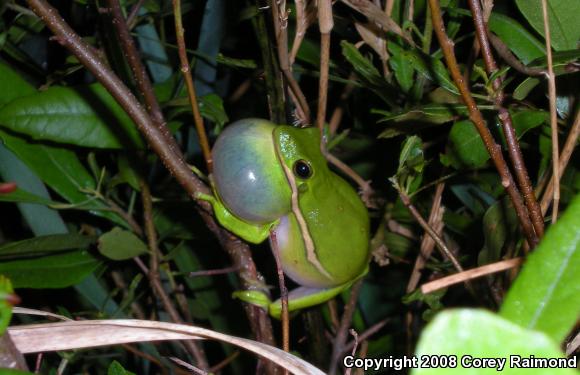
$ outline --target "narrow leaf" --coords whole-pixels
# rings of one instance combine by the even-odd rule
[[[55,234],[53,235],[40,236],[20,241],[11,242],[0,247],[0,256],[2,257],[27,255],[51,252],[55,252],[72,249],[85,249],[96,239],[91,237],[78,234]]]
[[[12,280],[14,288],[34,288],[38,289],[53,288],[62,288],[73,285],[78,283],[95,270],[102,263],[83,249],[82,251],[68,252],[63,254],[51,255],[30,259],[0,262],[0,274],[4,274]]]

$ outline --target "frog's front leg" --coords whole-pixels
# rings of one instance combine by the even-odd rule
[[[231,213],[221,200],[213,195],[206,194],[197,192],[195,196],[196,199],[206,201],[212,205],[216,219],[221,225],[246,241],[256,244],[263,242],[269,235],[271,229],[277,225],[279,221],[275,221],[271,223],[261,225],[247,222],[240,219]]]
[[[299,310],[317,305],[327,301],[333,298],[351,286],[353,282],[352,281],[333,288],[325,288],[325,289],[306,287],[299,287],[289,292],[288,297],[288,308],[289,312]],[[259,306],[267,310],[272,317],[280,319],[282,311],[282,303],[280,298],[272,302],[265,293],[257,290],[246,290],[233,292],[233,296],[245,302]]]

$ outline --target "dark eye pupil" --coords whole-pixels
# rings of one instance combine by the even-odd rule
[[[303,178],[305,179],[310,177],[312,173],[311,167],[310,166],[306,161],[302,160],[298,160],[294,165],[294,172],[298,177]]]

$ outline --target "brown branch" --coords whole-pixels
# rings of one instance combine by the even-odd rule
[[[464,272],[463,268],[455,256],[447,246],[444,241],[426,221],[411,202],[409,198],[403,191],[399,186],[395,186],[403,203],[407,208],[410,212],[413,217],[428,234],[432,238],[444,257],[448,258],[452,263],[458,272]]]
[[[296,30],[291,50],[289,56],[289,61],[290,67],[294,62],[308,27],[312,24],[314,20],[314,16],[315,12],[312,10],[315,8],[314,1],[310,0],[295,0],[296,20]]]
[[[324,130],[324,125],[326,118],[328,91],[329,68],[330,52],[331,32],[334,24],[333,21],[332,4],[331,0],[318,0],[318,16],[319,28],[321,36],[320,55],[320,66],[319,89],[318,103],[316,124],[319,129],[321,136],[321,141],[325,143]]]
[[[344,108],[346,105],[348,99],[354,90],[354,86],[351,82],[355,80],[355,75],[351,74],[349,77],[349,83],[346,84],[340,97],[338,105],[335,108],[333,112],[329,121],[329,133],[332,137],[335,135],[342,119],[344,112]]]
[[[146,109],[155,124],[163,136],[165,141],[175,153],[176,157],[180,157],[179,147],[166,124],[161,108],[154,93],[152,85],[130,32],[118,0],[107,0],[109,5],[113,24],[120,40],[124,55],[131,70],[140,93],[143,97]]]
[[[545,71],[539,68],[532,68],[528,67],[521,62],[509,49],[503,42],[502,40],[488,30],[488,38],[496,52],[505,62],[517,71],[523,74],[531,76],[535,76],[544,75]]]
[[[571,129],[559,158],[559,180],[563,175],[565,170],[580,136],[580,111],[578,111]],[[543,213],[546,214],[549,206],[552,200],[552,196],[554,187],[554,182],[555,174],[553,173],[549,183],[544,192],[541,201],[541,208]]]
[[[556,96],[556,91],[555,76],[553,68],[549,20],[546,0],[542,0],[542,9],[547,58],[547,71],[549,98],[552,148],[552,167],[554,176],[560,176],[558,156],[559,158],[558,128],[557,119]],[[553,188],[552,217],[552,223],[556,222],[558,214],[558,209],[560,197],[560,178],[552,178]]]
[[[446,34],[438,0],[429,0],[429,5],[431,9],[431,15],[435,33],[441,46],[447,65],[453,79],[461,94],[463,100],[469,112],[469,116],[478,131],[487,150],[499,173],[502,185],[506,190],[513,204],[515,209],[524,233],[531,247],[535,247],[538,243],[538,239],[527,211],[511,174],[501,152],[501,148],[495,141],[490,131],[485,124],[483,117],[476,104],[466,83],[461,74],[453,49],[454,44]]]
[[[137,17],[140,9],[143,5],[145,1],[146,0],[137,0],[139,1],[135,4],[133,6],[127,17],[127,24],[130,30],[132,30],[136,23]]]
[[[166,167],[191,198],[195,199],[197,192],[209,194],[210,190],[203,182],[192,173],[188,165],[180,158],[176,158],[174,153],[164,140],[163,136],[133,95],[115,74],[111,72],[93,51],[91,47],[76,34],[60,16],[56,9],[43,0],[28,0],[29,7],[37,14],[55,35],[60,43],[74,55],[88,69],[116,100],[132,119],[149,145],[162,161]],[[218,226],[214,219],[210,214],[210,205],[198,200],[198,211],[210,231],[214,233],[220,244],[240,269],[238,274],[245,289],[249,289],[259,281],[258,274],[248,246],[230,233]],[[270,319],[264,310],[254,306],[246,305],[245,310],[252,329],[258,341],[274,345],[273,333]]]
[[[407,293],[413,292],[417,286],[421,277],[421,273],[427,261],[430,257],[435,245],[434,239],[430,236],[424,236],[421,241],[420,250],[416,260],[406,289]],[[429,226],[434,228],[435,232],[440,236],[443,229],[443,213],[444,211],[441,205],[442,199],[442,195],[445,185],[445,184],[441,182],[437,186],[433,199],[430,215],[428,221]]]
[[[392,32],[404,39],[410,46],[415,46],[415,44],[410,36],[400,28],[400,26],[387,14],[391,11],[386,12],[384,11],[369,0],[342,0],[343,3],[367,17],[369,21],[377,24],[386,32]]]
[[[278,244],[276,235],[274,231],[270,231],[270,243],[275,260],[281,297],[281,309],[282,331],[282,346],[284,351],[290,352],[290,332],[289,319],[288,296],[288,290],[286,286]],[[285,369],[284,374],[289,373]]]
[[[389,322],[390,318],[386,318],[374,324],[358,336],[357,340],[353,340],[345,345],[342,353],[343,355],[349,351],[354,350],[357,343],[357,341],[361,342],[366,340],[379,331]]]
[[[225,268],[209,270],[196,271],[188,272],[187,275],[189,277],[213,276],[217,275],[221,275],[230,273],[235,272],[239,270],[239,266],[231,266]]]
[[[213,163],[209,143],[197,100],[196,92],[189,64],[184,37],[184,29],[182,24],[181,7],[181,0],[173,0],[173,6],[177,45],[178,43],[178,53],[181,66],[181,71],[185,81],[189,99],[193,114],[194,122],[202,152],[207,166],[208,173],[212,173],[212,167]]]
[[[442,278],[422,285],[420,290],[424,295],[450,286],[458,283],[463,282],[490,274],[495,273],[516,267],[523,263],[523,258],[515,258],[486,265],[448,276]]]
[[[351,289],[349,301],[344,309],[339,328],[334,340],[330,366],[329,371],[330,375],[337,373],[338,366],[341,362],[341,358],[344,348],[354,313],[356,309],[356,305],[362,285],[362,279],[355,282]]]
[[[502,87],[503,81],[499,75],[492,83],[495,93],[494,102],[498,109],[498,116],[500,120],[508,148],[508,152],[513,166],[518,184],[523,196],[531,221],[537,236],[541,238],[544,232],[544,225],[543,218],[540,207],[536,199],[530,179],[522,155],[509,111],[503,105],[504,99],[504,95]],[[491,75],[497,72],[498,68],[492,53],[490,44],[487,35],[487,28],[479,0],[469,0],[469,5],[472,13],[476,31],[484,62],[487,73]]]
[[[143,236],[143,230],[134,218],[129,213],[124,210],[117,204],[112,200],[101,195],[100,192],[96,192],[98,198],[108,205],[108,210],[115,213],[125,220],[128,224],[132,231],[139,236]]]
[[[289,12],[285,6],[285,1],[271,1],[271,5],[274,29],[276,40],[279,65],[281,71],[289,87],[292,98],[300,112],[301,122],[305,124],[310,124],[310,109],[304,94],[292,74],[290,63],[290,58],[288,52],[288,16]]]
[[[159,263],[161,258],[161,253],[157,243],[158,239],[153,219],[153,214],[152,199],[149,187],[142,179],[140,183],[143,206],[143,212],[145,227],[145,231],[150,254],[150,264],[147,276],[153,288],[154,293],[162,303],[164,308],[174,323],[183,324],[184,321],[166,292],[162,284],[159,269]],[[192,357],[196,360],[198,366],[204,369],[209,369],[209,364],[203,349],[197,341],[184,340],[183,344]]]

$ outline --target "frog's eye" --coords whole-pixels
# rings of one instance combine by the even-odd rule
[[[295,175],[303,179],[306,179],[312,176],[312,169],[310,165],[307,161],[303,160],[299,160],[294,163],[293,170]]]

